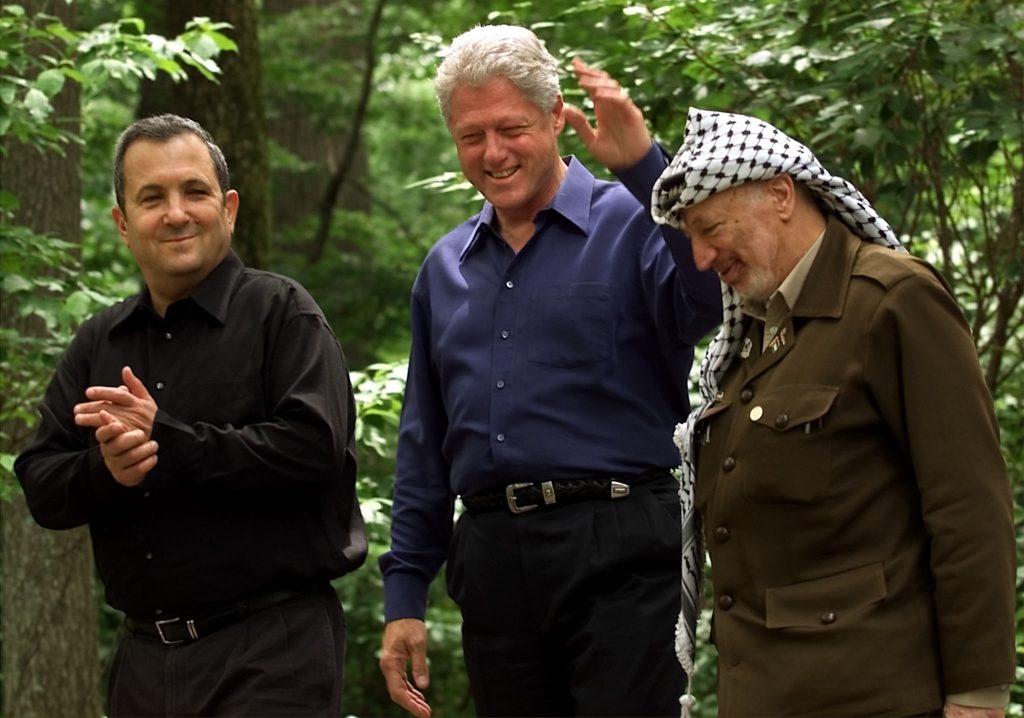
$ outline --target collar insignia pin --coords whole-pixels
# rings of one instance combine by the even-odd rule
[[[744,359],[748,358],[752,350],[752,342],[750,338],[745,338],[741,349],[740,356],[743,360]]]

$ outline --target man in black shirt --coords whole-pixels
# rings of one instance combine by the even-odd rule
[[[42,403],[39,434],[14,465],[36,522],[54,530],[89,524],[97,566],[109,604],[127,614],[108,689],[108,715],[339,715],[345,640],[342,611],[329,580],[356,569],[365,559],[367,543],[355,492],[354,405],[342,351],[319,307],[302,287],[288,278],[245,267],[230,247],[239,200],[220,149],[198,123],[171,114],[139,120],[124,131],[116,147],[114,178],[117,205],[112,212],[119,234],[135,258],[146,284],[142,292],[85,321],[56,370]]]

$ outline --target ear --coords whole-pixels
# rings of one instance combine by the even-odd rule
[[[773,207],[782,221],[789,221],[793,216],[797,200],[797,190],[793,178],[788,174],[783,173],[766,181],[766,188]]]
[[[112,206],[111,214],[118,232],[123,243],[127,246],[129,246],[128,237],[128,232],[124,213],[118,205]]]
[[[561,134],[565,126],[565,117],[563,97],[559,94],[553,107],[551,112],[553,116],[553,124],[556,135]]]
[[[226,191],[224,201],[226,214],[229,227],[233,232],[235,225],[240,198],[238,192],[234,189]]]

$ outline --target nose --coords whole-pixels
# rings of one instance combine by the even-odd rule
[[[505,141],[499,133],[488,132],[485,137],[484,160],[488,165],[494,165],[499,164],[506,156]]]
[[[717,255],[717,251],[707,242],[691,234],[690,240],[695,264],[699,270],[704,271],[711,268],[713,261]]]
[[[189,221],[189,215],[185,207],[184,198],[178,195],[173,195],[169,198],[165,218],[165,222],[170,225],[177,226],[185,224]]]

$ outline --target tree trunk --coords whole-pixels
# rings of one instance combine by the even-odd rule
[[[94,567],[89,536],[85,528],[59,532],[43,530],[32,521],[19,489],[9,501],[0,502],[3,582],[2,615],[3,714],[20,718],[66,716],[102,716],[99,685],[98,622]],[[0,186],[19,197],[20,207],[15,223],[76,243],[80,241],[80,210],[79,147],[67,144],[65,157],[11,141],[5,143],[6,152],[0,173]],[[77,133],[80,111],[79,86],[69,82],[54,101],[55,114],[62,127]],[[37,1],[22,4],[30,16],[43,9],[60,17],[68,27],[73,26],[74,4]],[[2,450],[17,453],[29,432],[24,425],[4,426]],[[23,333],[34,331],[5,307],[2,318],[6,326],[15,326]]]
[[[168,0],[164,3],[142,3],[139,9],[150,31],[172,37],[182,32],[187,22],[197,15],[232,24],[233,28],[225,31],[238,45],[238,53],[222,53],[217,60],[222,70],[217,83],[210,82],[190,69],[188,82],[175,83],[163,76],[157,81],[143,83],[138,111],[139,117],[168,112],[190,117],[203,125],[223,150],[231,171],[232,185],[240,194],[240,203],[233,245],[248,265],[258,267],[265,265],[271,230],[268,162],[257,16],[254,0]]]

